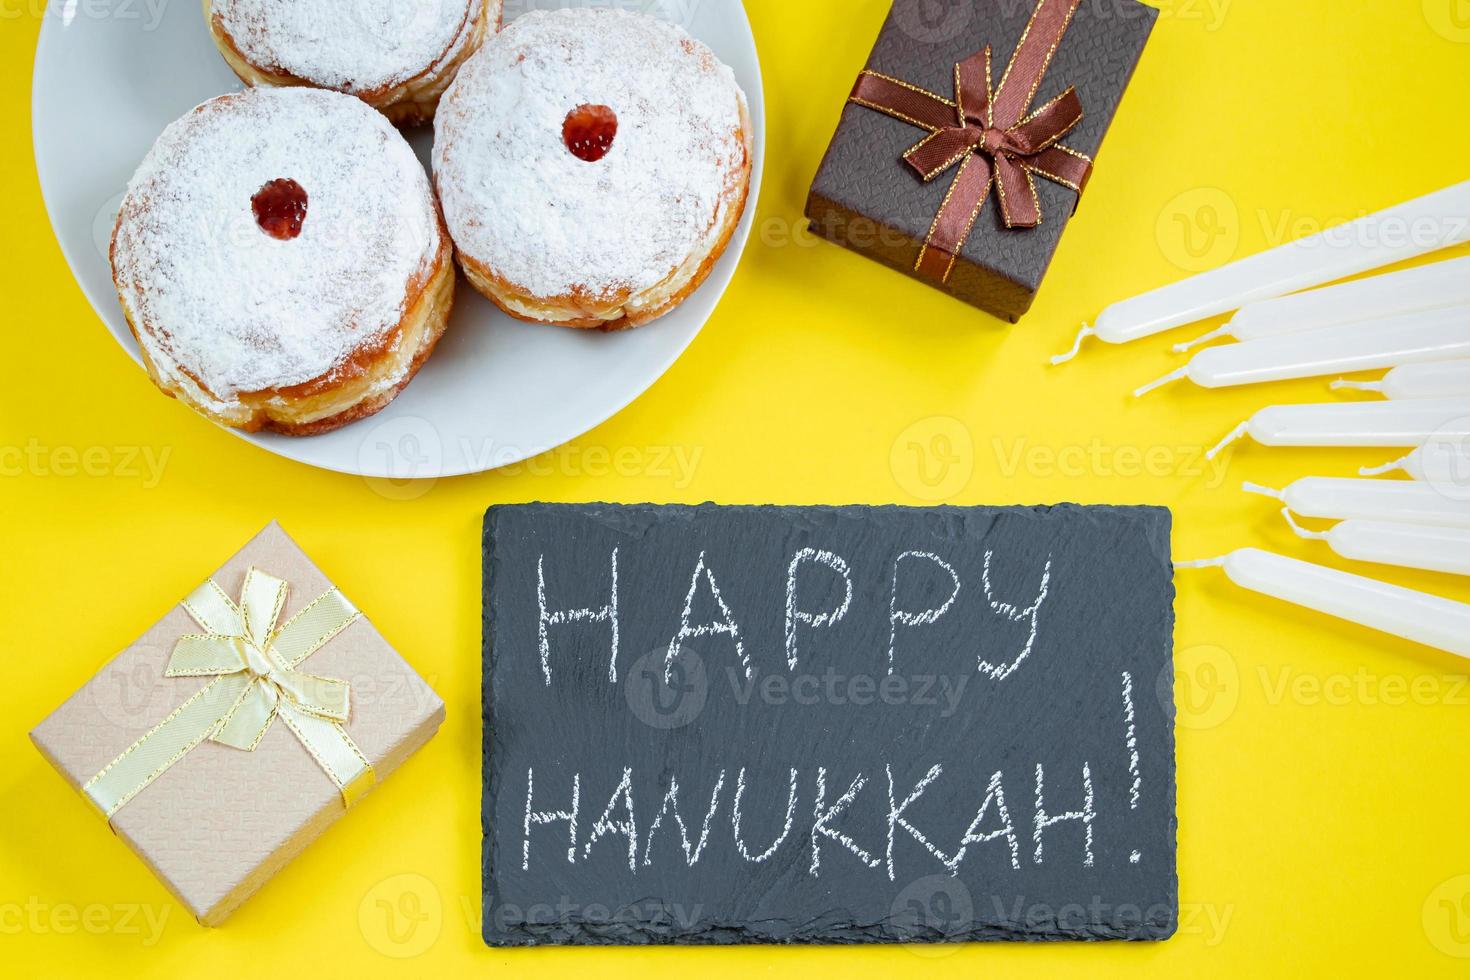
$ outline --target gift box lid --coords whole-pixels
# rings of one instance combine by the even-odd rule
[[[288,725],[277,718],[251,752],[205,739],[112,814],[110,826],[204,925],[216,925],[347,810],[342,793]],[[179,603],[160,620],[101,669],[30,734],[38,749],[78,789],[200,690],[211,678],[164,676],[177,640],[202,629]],[[310,674],[347,681],[351,690],[350,716],[342,726],[372,767],[379,783],[433,735],[444,719],[444,703],[362,615],[309,656],[299,667]],[[288,583],[281,623],[334,586],[278,524],[272,523],[211,576],[228,596],[238,596],[251,567]]]

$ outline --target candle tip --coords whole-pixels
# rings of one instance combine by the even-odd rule
[[[1134,398],[1140,398],[1152,392],[1175,382],[1189,377],[1188,367],[1178,369],[1157,380],[1137,389],[1133,392]]]
[[[1055,356],[1050,359],[1051,365],[1056,366],[1070,362],[1078,356],[1085,339],[1091,336],[1095,336],[1095,332],[1090,325],[1084,322],[1076,338],[1073,346],[1067,353]]]
[[[1228,335],[1230,329],[1228,323],[1191,341],[1175,344],[1171,349],[1176,353],[1186,353],[1203,344]]]
[[[1360,469],[1359,474],[1364,477],[1375,477],[1387,474],[1403,468],[1410,458],[1407,456],[1378,467],[1364,467]]]
[[[1301,526],[1296,520],[1289,507],[1282,508],[1282,514],[1289,526],[1297,536],[1305,540],[1316,541],[1325,541],[1331,539],[1328,533],[1310,531]]]
[[[1190,570],[1225,567],[1227,559],[1224,557],[1219,558],[1195,561],[1181,562],[1176,562],[1174,566],[1176,570]]]
[[[1331,383],[1331,390],[1355,390],[1375,392],[1381,392],[1384,388],[1383,381],[1366,382],[1352,381],[1344,379],[1337,379]]]
[[[1212,461],[1227,448],[1245,436],[1249,431],[1249,421],[1238,426],[1217,445],[1206,454],[1207,460]]]
[[[1241,486],[1244,492],[1268,497],[1277,500],[1284,500],[1284,494],[1280,491],[1250,482],[1246,482]]]

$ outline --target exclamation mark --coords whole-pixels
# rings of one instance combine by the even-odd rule
[[[1133,698],[1133,681],[1130,673],[1125,670],[1122,674],[1122,693],[1126,734],[1125,742],[1128,756],[1128,769],[1131,779],[1129,795],[1130,811],[1136,811],[1139,807],[1142,781],[1139,765],[1140,761],[1137,744],[1136,719]],[[1133,849],[1129,856],[1129,863],[1138,864],[1141,859],[1141,852]]]

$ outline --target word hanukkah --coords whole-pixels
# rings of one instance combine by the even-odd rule
[[[958,875],[973,846],[992,844],[999,848],[997,862],[1020,872],[1024,862],[1041,866],[1051,853],[1046,846],[1049,828],[1072,822],[1080,828],[1080,853],[1069,846],[1063,860],[1094,866],[1093,823],[1097,819],[1091,765],[1083,762],[1079,778],[1070,776],[1067,794],[1078,801],[1075,810],[1049,811],[1046,794],[1063,795],[1059,778],[1049,787],[1043,765],[1035,765],[1032,818],[1018,828],[1005,792],[1003,772],[993,772],[969,824],[956,836],[952,851],[943,850],[909,811],[944,773],[943,765],[935,765],[909,789],[898,788],[891,766],[883,766],[883,776],[870,780],[866,773],[857,773],[839,794],[836,781],[829,796],[828,770],[821,766],[804,776],[797,768],[790,768],[782,827],[773,842],[751,844],[743,828],[748,769],[718,771],[694,837],[680,807],[680,784],[671,776],[656,808],[642,833],[634,795],[634,770],[626,767],[605,807],[583,837],[582,773],[574,773],[568,783],[559,780],[564,810],[539,809],[552,794],[544,784],[538,787],[534,767],[526,773],[521,849],[521,870],[530,871],[536,828],[564,823],[566,836],[541,831],[537,860],[577,864],[605,860],[624,861],[632,874],[670,857],[692,869],[715,842],[716,827],[728,821],[728,840],[746,863],[761,864],[799,848],[806,852],[807,874],[820,878],[825,853],[842,851],[867,869],[883,872],[891,882],[897,877],[895,845],[901,833],[918,844],[938,863],[933,871]],[[838,826],[841,817],[860,806],[877,809],[885,835],[861,844]],[[880,778],[886,779],[886,797],[882,788],[863,791]],[[812,814],[797,830],[797,811]],[[728,818],[718,817],[728,794]],[[662,834],[670,839],[656,848]],[[1136,850],[1128,861],[1139,863]]]

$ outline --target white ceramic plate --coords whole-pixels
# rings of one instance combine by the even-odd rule
[[[522,324],[503,314],[461,281],[450,328],[434,356],[404,393],[380,415],[324,436],[302,439],[248,434],[247,440],[280,455],[330,470],[394,479],[454,476],[510,465],[568,442],[610,418],[649,388],[685,350],[708,319],[730,281],[750,233],[763,170],[765,145],[765,110],[759,60],[741,0],[640,0],[636,7],[680,23],[733,68],[750,101],[757,147],[751,202],[731,245],[703,287],[671,315],[624,334],[606,335]],[[51,0],[35,57],[33,107],[35,156],[44,197],[58,241],[82,289],[114,337],[137,360],[139,353],[117,303],[107,256],[108,239],[129,178],[164,127],[204,100],[242,87],[216,51],[195,0],[140,0],[99,5],[82,0]],[[570,5],[546,0],[507,0],[507,20],[528,9]],[[408,133],[421,158],[427,160],[433,137],[427,126]]]

